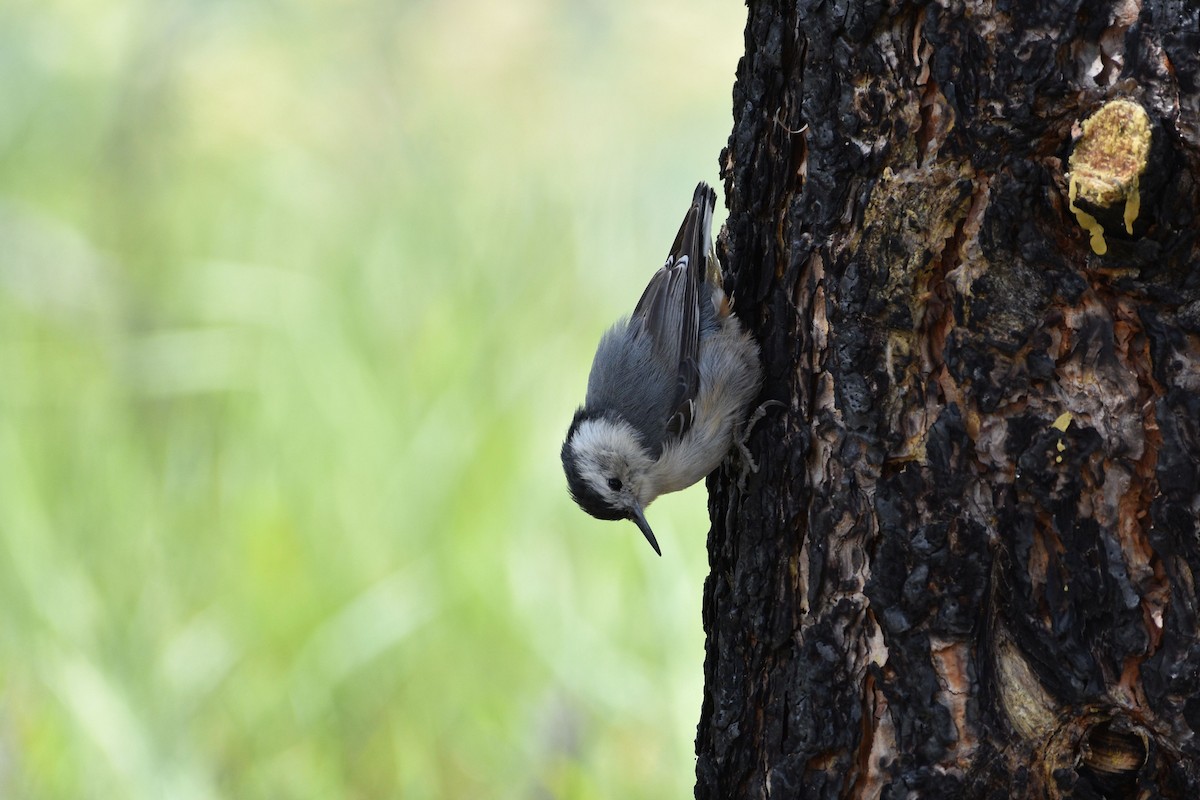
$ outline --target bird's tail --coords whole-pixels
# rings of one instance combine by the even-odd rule
[[[715,191],[706,183],[700,182],[696,188],[693,199],[692,209],[697,211],[702,239],[697,252],[703,256],[702,260],[698,259],[699,263],[703,263],[703,273],[697,275],[709,287],[713,308],[719,320],[727,316],[731,311],[731,304],[723,289],[721,266],[716,253],[714,241],[712,237],[712,216],[716,198]]]

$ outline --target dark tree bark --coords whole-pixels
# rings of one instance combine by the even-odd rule
[[[762,420],[749,439],[761,469],[739,490],[733,472],[711,478],[710,574],[705,588],[706,688],[697,741],[697,798],[1114,797],[1200,798],[1200,641],[1196,580],[1200,573],[1200,23],[1195,5],[1179,0],[906,3],[750,2],[746,47],[734,91],[735,125],[721,163],[730,213],[721,244],[738,313],[761,341],[767,377],[764,397],[786,401]]]

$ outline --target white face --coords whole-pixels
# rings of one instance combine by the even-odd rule
[[[600,418],[583,421],[572,435],[570,443],[571,453],[569,476],[574,473],[586,487],[587,491],[572,490],[575,498],[588,513],[603,519],[627,518],[634,521],[657,554],[661,555],[661,551],[642,510],[657,495],[649,477],[654,462],[642,446],[631,426],[623,421]]]
[[[572,450],[577,460],[580,475],[610,508],[630,516],[652,498],[642,498],[647,470],[651,463],[630,425],[622,421],[595,419],[581,424],[572,440]]]

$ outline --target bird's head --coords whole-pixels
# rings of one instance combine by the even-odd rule
[[[562,449],[562,459],[571,496],[583,510],[597,518],[606,520],[629,519],[635,522],[655,551],[661,556],[661,551],[644,514],[644,509],[654,498],[649,476],[654,460],[643,445],[633,427],[616,414],[593,414],[582,408],[576,412]]]

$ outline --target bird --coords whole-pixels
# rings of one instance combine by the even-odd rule
[[[589,374],[584,404],[576,410],[560,452],[570,495],[583,510],[600,520],[633,520],[659,557],[662,553],[644,511],[659,496],[691,486],[716,469],[736,443],[749,456],[742,441],[750,405],[760,391],[763,379],[759,346],[737,318],[722,283],[721,271],[710,233],[716,191],[700,181],[664,265],[654,273],[631,314],[615,323],[601,338]]]

